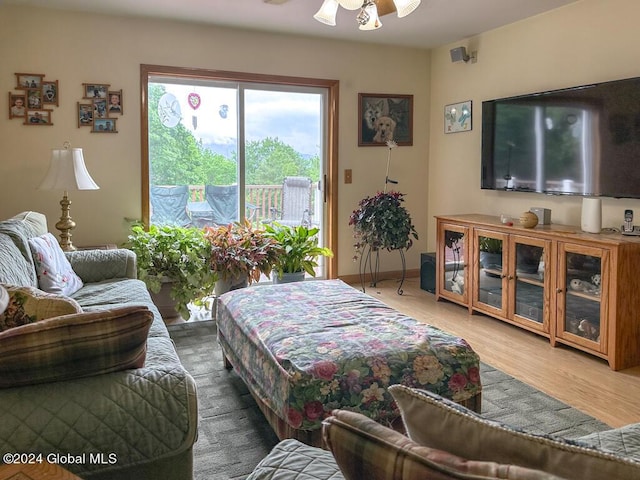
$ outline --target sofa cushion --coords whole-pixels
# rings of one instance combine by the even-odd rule
[[[132,306],[109,310],[60,316],[13,328],[0,333],[0,388],[63,380],[112,372],[120,370],[143,367],[145,359],[147,335],[154,316],[145,306]]]
[[[635,424],[626,425],[622,427],[594,433],[575,439],[592,446],[601,450],[606,450],[619,455],[631,457],[640,461],[640,423],[633,423]]]
[[[468,460],[447,452],[419,445],[401,433],[386,427],[359,413],[343,410],[334,410],[331,416],[323,422],[323,436],[326,446],[331,450],[346,480],[377,479],[417,480],[422,479],[498,479],[547,480],[560,478],[547,473],[512,465],[507,465],[490,462]]]
[[[532,434],[497,422],[488,420],[461,406],[430,392],[394,384],[389,390],[397,403],[409,437],[421,445],[444,450],[468,459],[514,464],[542,470],[567,479],[590,480],[640,478],[640,463],[629,458],[621,457],[589,447],[584,443],[562,439],[557,437]]]
[[[8,292],[9,300],[7,308],[0,315],[0,331],[1,331],[53,317],[82,312],[80,305],[74,299],[60,295],[50,294],[33,287],[26,287],[7,285],[2,285]]]
[[[54,236],[50,233],[46,233],[37,237],[30,238],[29,243],[34,259],[35,266],[37,273],[39,287],[43,290],[50,293],[57,293],[65,295],[71,295],[83,286],[83,282],[73,270],[68,260]]]
[[[320,448],[307,445],[295,439],[286,439],[277,444],[271,451],[256,467],[246,480],[345,480],[341,473],[331,453]]]
[[[34,266],[30,259],[25,258],[25,257],[9,235],[0,232],[0,282],[14,285],[33,286],[37,286],[37,281]]]

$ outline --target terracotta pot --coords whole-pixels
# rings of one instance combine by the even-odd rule
[[[176,301],[169,295],[174,282],[170,281],[162,282],[160,291],[157,293],[150,292],[153,301],[160,313],[165,323],[169,320],[174,320],[177,318],[182,318],[176,309]]]

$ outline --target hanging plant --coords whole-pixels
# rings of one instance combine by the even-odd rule
[[[410,215],[402,203],[404,201],[402,193],[390,191],[391,192],[380,192],[372,197],[366,197],[359,202],[358,207],[350,216],[349,225],[353,226],[357,257],[363,247],[368,246],[374,250],[387,249],[385,250],[409,249],[413,243],[413,239],[418,240],[418,235]]]

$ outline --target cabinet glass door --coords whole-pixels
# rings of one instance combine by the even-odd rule
[[[462,229],[448,226],[445,226],[443,230],[444,241],[443,276],[443,286],[445,291],[460,295],[465,297],[466,258],[465,260],[466,250],[466,229]]]
[[[476,231],[476,236],[477,246],[474,250],[479,253],[476,274],[478,290],[476,294],[477,302],[503,311],[505,305],[503,297],[505,290],[503,268],[504,255],[503,250],[505,243],[505,239],[504,235],[493,232]]]
[[[608,258],[605,251],[598,249],[589,249],[592,251],[574,251],[568,246],[563,249],[563,262],[560,264],[564,266],[562,282],[562,289],[565,293],[559,314],[563,320],[558,326],[559,330],[558,336],[576,343],[594,348],[606,354],[606,342],[601,341],[601,333],[606,330],[602,323],[606,316],[606,304],[601,301],[605,294],[606,285],[602,273]]]
[[[546,273],[545,269],[547,248],[544,240],[524,239],[516,236],[513,244],[515,263],[515,273],[514,292],[510,297],[514,299],[513,307],[514,320],[526,324],[536,330],[540,330],[548,333],[548,302],[545,302]]]

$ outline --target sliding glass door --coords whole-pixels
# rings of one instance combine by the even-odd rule
[[[148,72],[146,79],[147,158],[146,163],[147,179],[146,220],[151,224],[171,223],[201,227],[248,220],[255,224],[277,222],[291,226],[302,225],[318,227],[320,242],[324,247],[331,244],[327,199],[330,180],[330,111],[332,89],[325,85],[301,84],[252,78],[231,79],[212,74],[187,75],[178,68],[176,72]],[[327,265],[322,265],[317,273],[320,278],[330,276]]]

